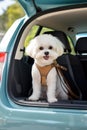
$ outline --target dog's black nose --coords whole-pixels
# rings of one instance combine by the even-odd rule
[[[48,51],[43,53],[46,55],[49,55],[49,52]]]

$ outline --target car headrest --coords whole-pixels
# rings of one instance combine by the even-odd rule
[[[81,54],[82,53],[87,53],[87,37],[82,37],[78,39],[75,47],[75,51]]]
[[[44,32],[44,34],[50,34],[56,37],[63,43],[65,47],[65,51],[71,52],[71,50],[68,39],[65,33],[61,31],[47,31],[49,32]]]

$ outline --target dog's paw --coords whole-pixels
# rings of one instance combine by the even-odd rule
[[[34,101],[36,101],[40,98],[35,95],[31,95],[28,99]]]
[[[51,103],[59,101],[56,99],[58,98],[53,97],[55,98],[48,98],[48,102]]]

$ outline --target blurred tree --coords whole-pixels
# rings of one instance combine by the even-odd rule
[[[3,13],[4,14],[0,16],[0,31],[7,31],[10,26],[12,25],[15,20],[19,18],[24,16],[24,12],[22,8],[16,0],[16,3],[8,7],[7,10]]]
[[[7,14],[7,20],[6,27],[7,29],[12,25],[15,20],[19,18],[24,16],[24,12],[22,8],[21,9],[21,5],[20,7],[18,3],[15,4],[9,7],[8,8],[6,12]]]
[[[0,16],[0,32],[5,32],[6,31],[6,27],[7,17],[7,15],[5,11],[4,14]]]

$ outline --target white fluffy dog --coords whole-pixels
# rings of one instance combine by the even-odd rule
[[[67,95],[61,86],[61,84],[63,85],[60,80],[60,78],[56,75],[58,75],[55,67],[53,66],[48,70],[47,74],[47,76],[42,75],[42,78],[41,75],[40,69],[42,68],[43,73],[47,71],[47,69],[45,67],[46,67],[50,68],[48,66],[53,64],[54,60],[58,57],[62,55],[64,51],[64,47],[61,41],[55,37],[49,34],[43,34],[41,35],[40,35],[36,37],[32,40],[31,40],[29,45],[27,46],[26,50],[26,54],[33,58],[34,58],[34,63],[32,67],[32,74],[33,82],[32,80],[33,88],[33,92],[31,96],[30,95],[29,100],[38,100],[40,98],[41,94],[41,89],[43,85],[44,88],[44,83],[41,84],[41,80],[45,78],[43,77],[47,78],[45,80],[47,88],[47,98],[48,102],[53,103],[51,102],[56,102],[59,98],[62,99],[68,99],[68,97]],[[45,68],[45,70],[43,69]]]

